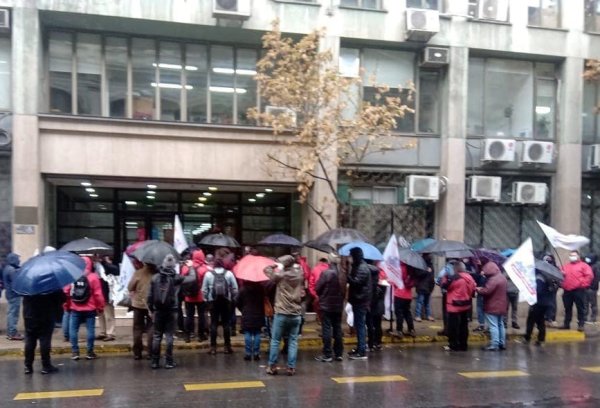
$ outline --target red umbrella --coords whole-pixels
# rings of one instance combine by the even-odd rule
[[[233,269],[236,278],[243,280],[255,282],[260,282],[270,280],[263,272],[264,268],[275,264],[275,261],[262,256],[247,255],[240,259]]]

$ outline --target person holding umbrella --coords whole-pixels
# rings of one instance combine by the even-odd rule
[[[265,315],[264,310],[265,289],[262,282],[242,281],[241,287],[237,301],[237,305],[242,314],[241,321],[241,328],[244,334],[245,346],[245,351],[244,360],[249,362],[252,358],[256,361],[260,360],[260,352],[261,330],[264,324]]]
[[[441,280],[440,286],[447,291],[446,301],[447,317],[448,346],[443,348],[447,351],[467,351],[468,347],[468,322],[472,307],[472,300],[475,290],[476,284],[470,274],[466,272],[466,265],[462,262],[454,262],[446,275]]]

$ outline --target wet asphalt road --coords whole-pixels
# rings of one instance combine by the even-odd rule
[[[66,356],[56,356],[53,362],[61,368],[59,374],[40,375],[37,360],[34,375],[24,376],[20,359],[3,359],[0,363],[0,407],[40,406],[45,407],[179,407],[190,406],[213,407],[286,407],[293,408],[326,407],[499,407],[527,406],[554,407],[600,407],[600,343],[595,341],[575,344],[552,344],[542,348],[512,343],[504,353],[487,353],[474,346],[469,352],[449,354],[437,346],[397,348],[389,348],[371,355],[369,361],[349,361],[320,364],[312,359],[319,351],[304,350],[300,352],[297,375],[293,378],[282,375],[271,377],[264,373],[265,358],[259,362],[244,362],[241,350],[232,355],[219,354],[215,358],[199,352],[181,352],[175,356],[180,366],[173,370],[150,370],[148,361],[135,361],[128,355],[103,355],[98,360],[73,362]],[[13,400],[18,393],[76,390],[101,389],[102,396],[45,399]],[[243,389],[186,391],[184,384],[238,382],[261,381],[265,386]],[[380,382],[362,383],[336,383],[332,377],[376,376]],[[501,371],[512,371],[496,375],[521,375],[516,377],[466,378],[458,373]],[[389,381],[381,376],[400,375],[407,381]],[[584,370],[595,366],[597,373]]]

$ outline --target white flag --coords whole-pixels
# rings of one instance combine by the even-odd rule
[[[537,294],[535,274],[535,261],[533,251],[532,238],[528,238],[506,262],[504,262],[503,267],[512,281],[519,290],[519,302],[526,301],[529,305],[533,305],[537,303]]]
[[[113,288],[113,304],[116,305],[122,300],[128,296],[128,285],[135,271],[135,268],[130,259],[128,255],[124,252],[122,255],[122,261],[120,265],[120,271],[117,283]]]
[[[388,279],[395,285],[399,288],[404,289],[404,284],[402,276],[402,272],[400,263],[399,254],[398,243],[395,235],[392,235],[387,245],[383,254],[384,259],[381,266],[385,273]]]
[[[583,236],[575,235],[571,234],[567,235],[559,233],[557,230],[547,225],[537,221],[537,222],[552,246],[566,249],[572,251],[577,250],[582,247],[587,245],[591,242],[589,239]]]
[[[178,215],[175,215],[174,226],[174,247],[180,255],[183,251],[189,247],[183,231],[182,225],[179,219]]]

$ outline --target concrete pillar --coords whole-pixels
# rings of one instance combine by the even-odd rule
[[[14,111],[13,128],[13,158],[12,162],[13,206],[13,229],[12,234],[13,250],[21,255],[25,259],[44,243],[44,222],[43,183],[40,172],[39,153],[39,132],[37,115],[39,110],[39,96],[41,92],[41,77],[42,45],[38,12],[34,2],[23,2],[22,6],[13,8],[12,13],[12,79],[12,94]]]
[[[440,176],[447,178],[447,188],[445,193],[441,196],[436,208],[436,225],[435,234],[437,239],[449,239],[462,241],[464,237],[465,213],[465,149],[467,121],[468,71],[468,49],[464,47],[450,47],[450,60],[442,100],[447,101],[443,114],[442,124]]]

